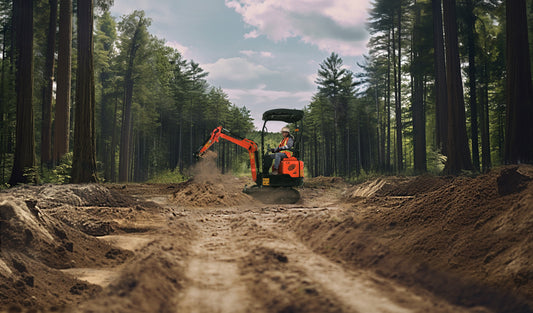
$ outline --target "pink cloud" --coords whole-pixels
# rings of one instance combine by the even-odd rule
[[[315,45],[320,49],[328,52],[334,51],[347,55],[359,55],[366,51],[366,42],[367,36],[365,25],[368,14],[369,0],[279,0],[226,0],[226,6],[233,9],[242,16],[245,23],[255,28],[246,34],[244,38],[256,38],[262,34],[274,41],[279,41],[296,37],[307,43]]]

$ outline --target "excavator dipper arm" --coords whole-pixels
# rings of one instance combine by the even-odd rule
[[[222,139],[229,141],[238,145],[244,148],[248,151],[250,160],[250,164],[253,182],[257,182],[257,176],[256,153],[258,149],[258,145],[254,141],[231,134],[231,132],[225,129],[221,125],[213,130],[210,136],[202,146],[196,151],[195,156],[198,157],[202,157],[209,148],[215,143]]]

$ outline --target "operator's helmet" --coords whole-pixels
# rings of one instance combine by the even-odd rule
[[[290,133],[290,129],[287,127],[283,127],[281,130],[281,132],[286,132]]]

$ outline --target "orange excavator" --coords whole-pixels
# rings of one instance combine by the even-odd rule
[[[304,172],[304,162],[299,159],[301,147],[303,111],[290,109],[275,109],[264,112],[263,116],[264,123],[261,133],[261,154],[263,161],[259,167],[259,151],[257,143],[249,139],[238,136],[220,126],[214,129],[209,137],[200,148],[196,151],[195,156],[198,158],[203,156],[212,145],[222,139],[229,141],[238,145],[247,150],[249,155],[252,178],[255,183],[252,187],[245,187],[244,192],[265,203],[296,203],[300,198],[299,192],[293,188],[303,184]],[[264,151],[264,138],[267,131],[266,124],[270,121],[282,121],[287,123],[294,124],[295,142],[291,151],[293,156],[282,159],[278,171],[278,175],[272,175],[266,165],[265,159],[270,157]]]

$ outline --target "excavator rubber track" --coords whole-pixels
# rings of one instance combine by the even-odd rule
[[[300,200],[300,193],[296,190],[290,187],[280,187],[258,186],[254,186],[250,187],[245,187],[244,192],[249,195],[265,204],[294,204]]]

